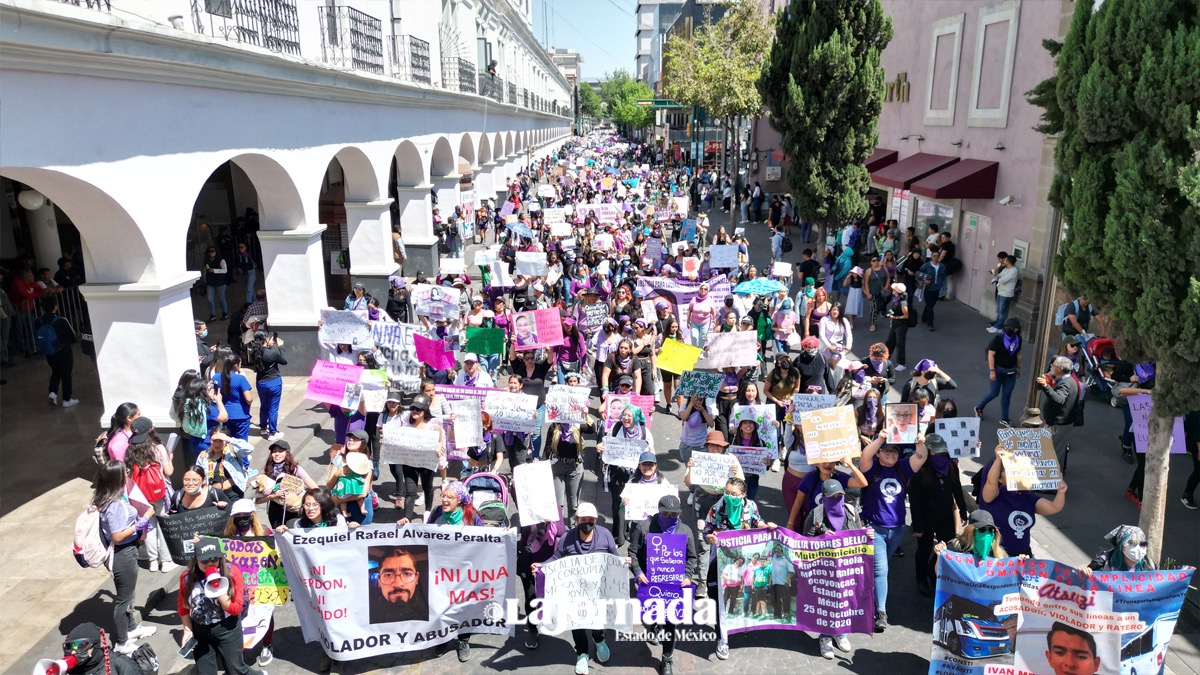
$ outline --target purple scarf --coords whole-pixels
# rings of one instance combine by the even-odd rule
[[[872,397],[865,400],[865,423],[872,426],[876,424],[878,415],[879,402],[877,398]]]
[[[825,498],[822,503],[827,522],[837,531],[841,531],[845,524],[844,496]]]
[[[660,528],[663,533],[671,534],[675,534],[679,521],[679,517],[668,517],[661,514],[656,515]]]
[[[943,476],[947,476],[950,463],[950,457],[947,453],[930,456],[929,461],[931,465],[937,473]]]
[[[1021,341],[1019,334],[1011,336],[1004,332],[1002,335],[1005,348],[1012,355],[1014,355],[1020,347]]]

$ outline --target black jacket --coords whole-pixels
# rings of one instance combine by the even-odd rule
[[[659,534],[663,532],[656,517],[651,517],[638,523],[630,532],[628,551],[631,558],[631,570],[635,578],[640,574],[644,574],[647,566],[647,557],[646,543],[649,534]],[[697,551],[697,543],[695,533],[685,522],[682,514],[676,528],[676,534],[682,534],[686,536],[686,553],[685,572],[688,578],[694,580],[699,579],[699,557]]]
[[[1048,425],[1055,426],[1071,425],[1074,421],[1074,411],[1080,395],[1080,387],[1078,379],[1072,374],[1068,373],[1055,379],[1052,386],[1041,386],[1042,394],[1040,405],[1043,419]]]

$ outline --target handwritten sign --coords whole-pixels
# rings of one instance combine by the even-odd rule
[[[380,369],[364,369],[361,374],[360,384],[361,388],[361,398],[367,412],[382,412],[385,405],[388,392],[388,375],[386,370]]]
[[[665,339],[663,342],[662,353],[657,356],[657,366],[664,371],[679,374],[684,373],[694,368],[697,360],[700,356],[702,351],[699,347],[695,347],[672,339]]]
[[[524,351],[544,347],[557,346],[563,344],[562,324],[558,309],[550,308],[514,314],[513,325],[513,336],[516,351]]]
[[[696,370],[683,371],[676,393],[680,396],[687,397],[698,395],[705,398],[715,397],[719,391],[723,381],[723,374]]]
[[[955,458],[971,456],[978,457],[980,453],[979,444],[979,417],[957,417],[955,418],[935,419],[934,424],[935,433],[946,441],[950,456]]]
[[[494,429],[500,431],[509,431],[529,433],[535,432],[538,426],[537,417],[538,400],[536,396],[520,393],[502,392],[490,392],[485,399],[484,408],[491,417]]]
[[[516,254],[516,273],[527,276],[540,277],[546,276],[548,272],[548,266],[545,252],[539,251],[518,251]]]
[[[1144,394],[1137,394],[1127,398],[1133,420],[1132,430],[1134,434],[1136,452],[1143,454],[1147,452],[1149,438],[1148,421],[1153,407],[1152,396]],[[1186,440],[1182,417],[1174,417],[1172,433],[1172,443],[1170,449],[1171,454],[1186,454]]]
[[[799,413],[801,412],[831,408],[836,405],[836,396],[832,395],[816,394],[794,394],[792,398],[792,404],[789,419],[793,421],[795,424],[799,424]]]
[[[1061,474],[1053,443],[1053,434],[1048,428],[1002,428],[997,431],[999,446],[1008,452],[1001,456],[1005,472],[1006,486],[1008,490],[1058,490],[1061,478]]]
[[[581,424],[585,422],[588,414],[589,400],[591,391],[591,387],[574,387],[566,385],[551,385],[546,397],[546,423],[570,423]]]
[[[158,516],[158,525],[161,529],[172,559],[175,563],[187,565],[192,559],[194,554],[194,536],[219,536],[229,519],[226,510],[212,506],[193,510],[182,510],[175,514]]]
[[[562,629],[608,629],[631,630],[631,612],[618,612],[619,600],[627,600],[629,593],[629,570],[623,558],[607,553],[593,553],[564,557],[542,566],[538,573],[543,600],[543,620]],[[605,612],[577,612],[580,602],[586,600],[594,606],[607,608]],[[601,599],[613,601],[600,604]]]
[[[862,453],[853,406],[847,405],[812,411],[800,412],[800,420],[804,440],[806,457],[809,463],[835,462],[844,457],[857,457]]]
[[[361,366],[318,360],[314,365],[307,386],[305,398],[350,409],[357,408],[361,389],[360,380],[363,369]]]
[[[714,369],[721,369],[727,367],[733,367],[752,366],[758,364],[758,337],[756,331],[736,331],[724,333],[709,333],[707,347],[708,367]]]
[[[637,469],[640,456],[648,447],[648,442],[642,439],[632,438],[626,438],[622,436],[607,436],[603,438],[605,449],[601,456],[606,464],[632,469]]]
[[[783,261],[776,261],[773,265],[769,276],[779,278],[789,278],[793,275],[793,270],[790,263]]]
[[[631,483],[626,484],[621,497],[629,501],[625,504],[625,518],[630,523],[643,520],[650,516],[658,513],[658,503],[663,496],[670,495],[678,495],[678,487],[669,483]]]
[[[538,461],[513,467],[514,491],[522,527],[545,522],[557,522],[561,521],[553,483],[551,462]]]
[[[457,362],[453,352],[449,351],[445,341],[427,338],[421,335],[415,335],[413,339],[418,358],[432,368],[438,370],[453,369]]]
[[[321,325],[319,331],[319,340],[326,343],[341,344],[349,344],[357,348],[369,348],[372,343],[370,324],[365,312],[347,311],[328,309],[321,309]]]
[[[719,268],[726,269],[734,268],[738,267],[738,246],[733,244],[728,244],[724,245],[716,245],[709,247],[709,263],[710,267],[715,269]]]
[[[484,445],[482,428],[481,403],[478,399],[468,399],[464,400],[451,401],[450,406],[455,417],[453,425],[455,445],[462,448],[479,447]]]
[[[372,324],[372,337],[379,353],[386,362],[386,367],[390,381],[402,391],[411,393],[418,391],[421,378],[421,362],[416,356],[414,336],[425,330],[416,325],[377,321]]]
[[[600,328],[608,317],[608,306],[602,303],[597,302],[592,304],[584,304],[580,305],[582,312],[582,322],[585,327],[591,329]]]
[[[397,464],[436,470],[440,462],[437,454],[441,434],[436,428],[419,429],[403,425],[398,419],[384,424],[381,442],[381,463]]]
[[[646,540],[646,567],[644,571],[648,583],[638,585],[638,599],[645,601],[656,598],[668,601],[683,597],[682,584],[686,577],[687,548],[686,544],[687,538],[684,534],[649,533]],[[679,615],[668,620],[682,622],[683,607],[679,607]]]
[[[692,485],[697,485],[718,488],[724,488],[729,478],[736,477],[745,477],[738,457],[729,454],[705,452],[706,453],[692,453],[691,458],[692,465],[688,468]]]
[[[290,593],[288,582],[281,558],[272,538],[262,537],[221,539],[221,546],[227,561],[236,566],[241,573],[251,604],[282,605],[288,601]]]

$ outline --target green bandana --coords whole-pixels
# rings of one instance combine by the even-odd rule
[[[442,517],[443,521],[447,524],[454,525],[461,525],[463,520],[463,510],[459,508],[449,512],[443,512]]]
[[[988,558],[992,550],[993,541],[995,537],[995,533],[984,533],[976,532],[974,540],[973,552],[976,557],[981,560]]]
[[[725,510],[729,520],[735,529],[741,529],[742,525],[742,513],[745,501],[743,497],[732,497],[725,494],[724,499]]]

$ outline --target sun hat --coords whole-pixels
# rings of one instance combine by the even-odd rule
[[[906,285],[902,283],[893,283],[891,286],[891,290],[897,293],[902,294],[906,293],[907,289]]]
[[[372,464],[370,459],[366,454],[358,452],[347,453],[346,460],[346,465],[353,473],[364,476],[372,472]]]

